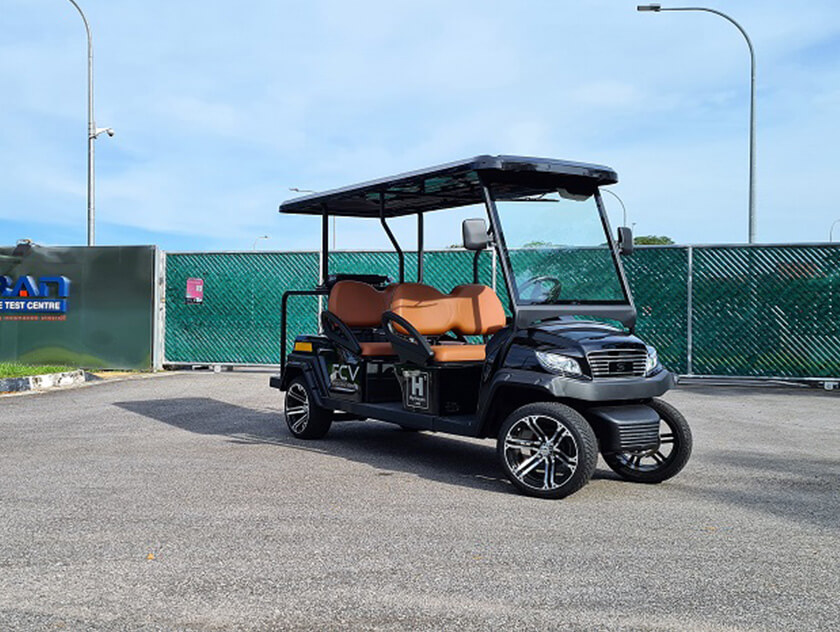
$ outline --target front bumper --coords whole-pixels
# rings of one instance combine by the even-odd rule
[[[512,369],[504,369],[499,377],[500,384],[506,382],[540,387],[548,391],[556,398],[565,398],[591,402],[623,401],[647,399],[662,395],[675,385],[675,377],[665,369],[650,377],[582,379],[546,374],[537,374],[532,371]]]

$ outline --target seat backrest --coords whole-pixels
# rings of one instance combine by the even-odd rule
[[[405,283],[395,287],[390,304],[390,311],[406,319],[423,335],[436,336],[452,331],[465,335],[483,335],[493,333],[505,326],[506,318],[500,301],[491,288],[481,285],[464,285],[456,287],[450,294],[444,294],[431,286],[415,283]]]
[[[450,294],[457,302],[457,319],[452,329],[463,335],[489,335],[503,328],[506,324],[506,316],[501,301],[493,290],[488,286],[476,284],[458,286],[452,290]]]
[[[407,320],[422,334],[434,336],[443,334],[451,330],[451,324],[454,319],[454,305],[447,300],[448,296],[430,286],[418,283],[404,283],[395,287],[390,304],[390,311]]]
[[[365,283],[352,280],[344,280],[335,284],[330,293],[328,301],[328,309],[342,320],[350,328],[375,328],[381,326],[382,314],[387,310],[395,286],[391,285],[380,291]]]

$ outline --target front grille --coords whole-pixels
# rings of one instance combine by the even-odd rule
[[[616,349],[592,351],[587,354],[587,358],[593,378],[630,377],[640,377],[644,376],[647,357],[646,350],[633,348],[634,349]]]
[[[621,451],[645,450],[658,448],[659,442],[659,421],[649,422],[627,424],[623,424],[619,426],[619,442]]]

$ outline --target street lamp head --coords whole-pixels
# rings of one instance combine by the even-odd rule
[[[642,12],[657,12],[661,11],[661,5],[657,3],[654,3],[646,5],[637,5],[637,11]]]
[[[92,137],[97,138],[100,134],[105,133],[110,137],[112,137],[115,135],[115,131],[111,127],[107,128],[97,128]]]

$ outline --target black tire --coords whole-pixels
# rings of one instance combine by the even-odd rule
[[[681,471],[689,460],[692,450],[693,442],[691,430],[683,415],[674,407],[660,399],[654,399],[647,404],[660,415],[660,445],[658,449],[645,452],[604,454],[604,459],[610,468],[623,478],[630,481],[651,484],[659,483],[673,477]],[[667,455],[663,454],[662,447],[668,445],[672,446]],[[663,431],[662,424],[667,425],[667,431]]]
[[[324,437],[330,429],[333,418],[333,411],[321,407],[316,405],[310,389],[303,377],[296,377],[290,384],[285,394],[284,407],[284,414],[287,425],[292,435],[301,439],[318,439]]]
[[[575,410],[565,405],[554,402],[543,402],[525,405],[513,411],[504,422],[499,431],[497,443],[497,454],[505,475],[520,492],[530,496],[549,499],[563,498],[581,489],[590,479],[596,467],[598,454],[597,439],[588,422]]]

